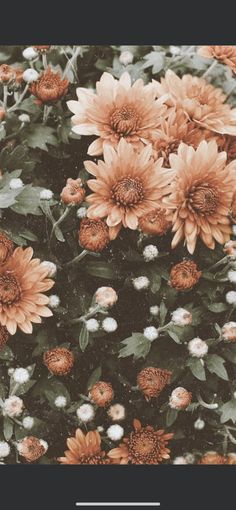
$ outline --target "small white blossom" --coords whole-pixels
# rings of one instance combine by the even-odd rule
[[[65,396],[61,395],[60,395],[58,396],[57,396],[54,402],[55,406],[58,408],[62,408],[66,407],[67,403],[67,400]]]
[[[157,257],[159,252],[156,246],[151,244],[145,247],[143,251],[143,255],[145,262],[149,262],[155,260]]]
[[[111,406],[110,407],[107,413],[112,420],[113,421],[119,421],[124,419],[126,414],[125,411],[125,407],[122,405],[118,403]]]
[[[10,453],[10,447],[8,443],[4,441],[0,441],[0,458],[4,458],[8,456]]]
[[[48,444],[45,440],[41,439],[39,441],[41,445],[42,447],[43,445],[44,451],[45,449],[44,454],[47,452],[48,448]]]
[[[36,49],[33,47],[28,47],[24,49],[22,53],[23,57],[27,60],[32,60],[38,57],[38,53]]]
[[[31,83],[38,80],[39,76],[39,73],[35,70],[31,68],[29,68],[24,71],[22,76],[24,81],[28,83]]]
[[[32,428],[34,425],[34,418],[29,416],[28,416],[24,418],[22,422],[23,427],[27,430],[33,429]]]
[[[185,458],[187,462],[187,464],[194,464],[195,460],[195,456],[191,453],[186,453],[185,456]]]
[[[169,49],[173,56],[174,55],[179,55],[181,51],[181,50],[178,46],[170,45]]]
[[[149,279],[145,276],[141,276],[133,279],[133,285],[135,289],[139,291],[144,290],[148,288],[150,283]]]
[[[126,66],[132,63],[133,61],[134,56],[132,52],[128,50],[124,51],[122,51],[119,57],[119,60],[122,65]]]
[[[197,430],[203,430],[205,426],[205,424],[204,420],[203,420],[200,418],[198,418],[194,423],[194,428]]]
[[[205,356],[207,354],[208,350],[208,346],[206,342],[201,339],[197,337],[193,339],[188,343],[188,349],[190,354],[194,357],[201,358]]]
[[[23,384],[29,381],[30,377],[28,370],[24,368],[17,368],[14,370],[13,377],[14,381],[19,384]]]
[[[151,315],[156,316],[159,314],[159,307],[156,305],[152,305],[154,306],[151,306],[149,310]]]
[[[57,272],[57,267],[55,263],[46,260],[41,263],[41,267],[46,267],[44,268],[48,270],[48,274],[47,276],[51,278],[55,276]]]
[[[104,319],[102,323],[102,328],[108,333],[115,332],[118,326],[117,322],[114,318],[110,317],[108,317]]]
[[[225,296],[226,300],[227,303],[232,305],[236,305],[236,291],[228,291]]]
[[[85,423],[89,422],[93,419],[95,415],[94,408],[91,404],[83,404],[78,408],[76,412],[77,416],[81,421]]]
[[[107,435],[112,441],[116,441],[120,440],[123,436],[124,435],[124,431],[123,427],[122,427],[118,424],[113,424],[115,425],[111,425],[107,430]]]
[[[2,407],[3,413],[4,416],[15,417],[16,417],[22,414],[23,410],[23,400],[16,396],[11,396],[5,400]]]
[[[144,329],[143,333],[145,337],[146,338],[150,341],[152,342],[154,340],[158,338],[158,329],[153,326],[149,326]]]
[[[53,192],[51,190],[47,189],[43,189],[40,193],[40,199],[43,200],[51,200],[53,196]]]
[[[82,219],[86,217],[87,215],[87,208],[82,206],[82,207],[79,208],[76,213],[77,217],[77,218]]]
[[[104,427],[102,426],[98,426],[97,429],[97,431],[102,433],[104,431]]]
[[[10,189],[15,190],[17,190],[23,188],[24,184],[22,180],[19,178],[12,178],[9,183],[9,185]]]
[[[178,308],[173,312],[172,313],[172,322],[176,324],[177,325],[182,326],[191,324],[192,320],[192,314],[187,310],[183,308]]]
[[[229,270],[227,274],[228,280],[233,283],[236,283],[236,271],[234,270]]]
[[[14,368],[9,368],[8,371],[8,375],[11,376],[12,376],[15,370]]]
[[[30,116],[28,114],[24,113],[20,114],[18,118],[20,122],[25,123],[29,123],[30,121]]]
[[[88,319],[85,324],[86,326],[87,331],[91,332],[95,332],[99,330],[99,322],[94,318],[90,318],[92,319]]]
[[[57,308],[60,304],[60,299],[58,295],[50,295],[49,297],[49,301],[48,306],[51,308]]]
[[[185,457],[183,456],[179,456],[177,457],[173,460],[173,464],[178,465],[186,465],[187,463],[187,461]]]

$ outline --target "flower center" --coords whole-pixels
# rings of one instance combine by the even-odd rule
[[[155,454],[159,452],[158,443],[157,437],[150,431],[143,431],[135,433],[131,437],[129,443],[129,449],[131,453],[138,461],[143,462],[151,460],[155,457]]]
[[[127,207],[131,207],[137,204],[143,200],[144,196],[143,186],[141,181],[137,178],[133,178],[129,176],[120,180],[113,186],[112,191],[112,198],[118,205],[122,205]]]
[[[4,305],[10,305],[14,303],[18,302],[21,296],[21,289],[19,283],[17,279],[12,273],[6,273],[8,272],[4,273],[0,276],[0,303]]]
[[[210,188],[207,183],[205,185],[204,183],[200,185],[192,187],[189,194],[189,202],[191,206],[194,210],[200,214],[213,214],[217,208],[219,196],[218,192],[214,187]]]
[[[116,108],[113,112],[110,118],[111,128],[116,132],[121,135],[128,135],[137,129],[138,125],[139,118],[136,111],[132,106],[128,105],[124,105],[120,108]]]

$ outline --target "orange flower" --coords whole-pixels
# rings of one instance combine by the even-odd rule
[[[7,262],[7,261],[11,256],[14,250],[14,243],[8,238],[4,232],[0,232],[0,265],[1,265]]]
[[[230,46],[228,45],[220,45],[216,46],[211,45],[207,46],[203,46],[198,49],[198,54],[202,56],[203,57],[213,59],[213,58],[217,60],[221,63],[226,65],[231,68],[234,73],[236,73],[236,49],[235,45]]]
[[[232,136],[228,135],[220,135],[216,137],[217,144],[220,151],[225,151],[227,154],[227,161],[229,164],[232,160],[236,159],[236,138]]]
[[[69,374],[74,364],[74,356],[72,352],[66,348],[61,347],[57,347],[53,349],[44,353],[44,363],[52,374],[62,376]]]
[[[95,192],[87,197],[87,201],[91,204],[87,214],[89,218],[106,217],[106,222],[110,229],[110,238],[114,239],[120,231],[121,226],[135,230],[138,226],[138,221],[140,217],[154,209],[161,201],[162,197],[169,192],[169,184],[175,173],[173,170],[162,168],[162,157],[155,162],[150,158],[152,151],[151,145],[145,148],[139,154],[135,152],[134,148],[123,139],[121,139],[116,150],[106,144],[104,147],[104,158],[105,162],[99,160],[97,165],[90,161],[85,161],[84,164],[88,172],[94,175],[96,179],[88,180],[87,185]]]
[[[199,271],[195,262],[191,260],[183,260],[183,261],[173,266],[170,273],[170,285],[178,290],[188,290],[193,288],[196,284],[201,276],[201,271]]]
[[[121,138],[124,137],[126,141],[132,143],[136,149],[141,149],[150,139],[155,133],[156,129],[160,124],[160,119],[165,114],[166,108],[163,104],[165,98],[155,100],[155,85],[152,84],[144,85],[142,79],[139,79],[131,86],[131,77],[127,72],[123,73],[120,79],[116,80],[111,74],[105,72],[96,86],[96,94],[85,88],[79,88],[76,90],[79,101],[68,101],[68,107],[75,114],[72,118],[73,130],[75,133],[83,135],[95,135],[100,136],[88,147],[88,154],[93,155],[99,155],[103,153],[104,143],[116,146]]]
[[[0,325],[0,351],[4,348],[9,338],[9,334],[6,328],[5,327]]]
[[[87,250],[95,252],[100,252],[105,249],[108,245],[110,241],[109,233],[109,229],[107,225],[104,220],[99,219],[93,219],[83,218],[80,224],[79,235],[79,242],[81,247]]]
[[[62,190],[61,194],[60,195],[62,201],[66,204],[78,205],[79,204],[84,200],[85,196],[85,191],[83,187],[82,182],[80,178],[76,179],[68,178],[70,179],[67,179],[66,185]]]
[[[203,140],[195,150],[184,143],[180,144],[177,155],[170,155],[171,166],[176,172],[176,176],[171,185],[171,194],[163,200],[165,204],[170,210],[169,219],[172,219],[173,228],[172,229],[175,233],[172,243],[172,249],[182,240],[186,242],[188,251],[192,254],[195,249],[198,235],[209,249],[214,249],[215,245],[215,239],[218,243],[223,244],[229,240],[231,231],[230,222],[228,217],[233,196],[233,191],[236,185],[236,160],[226,166],[226,152],[218,153],[217,143],[213,140],[208,143]]]
[[[92,402],[96,404],[100,407],[104,407],[111,402],[114,397],[114,392],[111,383],[103,382],[104,381],[99,381],[93,385],[90,391],[89,396]]]
[[[33,46],[38,52],[43,53],[44,53],[50,50],[51,46],[52,45],[38,45],[34,46],[36,45]]]
[[[131,432],[128,438],[124,438],[122,443],[118,447],[111,450],[108,454],[113,463],[118,464],[159,464],[164,460],[170,458],[169,454],[170,450],[166,447],[169,440],[173,437],[173,433],[166,434],[161,430],[154,431],[153,427],[149,426],[143,428],[139,420],[135,419],[133,423],[134,427],[134,431]]]
[[[141,392],[142,391],[148,401],[151,397],[158,397],[161,392],[170,381],[172,374],[172,372],[163,369],[152,367],[147,367],[140,371],[137,377],[137,384]]]
[[[0,108],[0,121],[1,123],[4,119],[6,115],[6,111],[2,108]]]
[[[67,443],[68,449],[64,454],[65,456],[58,459],[59,462],[63,464],[89,464],[93,465],[110,464],[110,459],[106,457],[105,452],[101,450],[101,438],[99,433],[97,430],[88,432],[87,435],[83,434],[82,430],[78,428],[75,433],[75,437],[71,437],[67,439]]]
[[[210,452],[206,452],[199,461],[199,464],[226,464],[227,462],[227,458],[222,455],[218,454],[217,452],[209,451]]]
[[[45,447],[41,441],[37,438],[33,436],[29,436],[25,437],[18,443],[17,448],[21,456],[24,457],[27,462],[33,462],[37,460],[44,455],[45,451],[46,451]]]
[[[6,84],[7,84],[14,80],[15,76],[14,70],[11,66],[6,64],[2,64],[0,67],[0,82]]]
[[[230,105],[225,103],[227,96],[223,93],[221,89],[215,87],[202,78],[187,74],[180,78],[172,71],[168,70],[165,75],[165,78],[162,78],[160,83],[156,82],[157,97],[161,97],[165,94],[169,93],[171,98],[167,100],[169,106],[174,106],[181,109],[188,115],[189,119],[193,121],[204,128],[209,129],[218,133],[236,135],[236,108],[231,109]]]
[[[139,219],[139,227],[141,230],[143,232],[150,235],[163,235],[169,230],[171,226],[171,222],[167,218],[166,209],[161,207],[157,207],[159,208],[154,209],[140,218]]]
[[[46,103],[52,103],[57,101],[63,97],[67,93],[69,82],[67,79],[61,79],[60,74],[58,73],[53,73],[50,67],[48,67],[39,78],[38,80],[32,83],[30,87],[30,91],[37,99],[37,104]]]
[[[51,310],[45,306],[49,302],[49,298],[42,293],[51,288],[55,284],[52,280],[47,278],[48,270],[41,264],[39,259],[35,259],[31,260],[33,255],[33,249],[29,247],[25,249],[18,247],[14,251],[7,263],[0,267],[0,324],[6,327],[11,335],[14,335],[18,326],[24,333],[32,333],[32,323],[41,323],[41,316],[48,317],[52,315]]]

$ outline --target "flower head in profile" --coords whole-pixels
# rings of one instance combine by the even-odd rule
[[[87,214],[89,218],[106,218],[106,222],[110,230],[110,238],[114,239],[120,231],[122,225],[133,230],[137,229],[139,218],[151,211],[160,203],[163,196],[169,193],[169,185],[175,174],[175,170],[165,169],[162,166],[162,157],[155,162],[150,158],[152,151],[151,145],[146,147],[139,154],[135,152],[134,148],[123,139],[121,139],[116,150],[109,146],[104,146],[104,162],[99,160],[97,165],[90,161],[85,161],[86,170],[97,178],[86,181],[93,193],[86,198],[90,205]]]
[[[44,293],[52,287],[54,283],[51,279],[47,278],[48,270],[41,264],[39,259],[32,259],[33,253],[33,249],[29,247],[25,249],[18,247],[14,251],[7,263],[0,267],[0,324],[6,327],[11,335],[15,334],[18,326],[24,333],[32,333],[32,323],[41,323],[41,317],[50,317],[52,313],[47,306],[49,299]]]
[[[186,243],[188,251],[192,254],[196,246],[197,239],[199,236],[209,249],[214,249],[216,240],[219,244],[223,244],[229,240],[231,231],[229,216],[230,209],[233,196],[233,191],[236,185],[236,160],[226,165],[226,152],[218,153],[217,143],[213,140],[209,142],[202,141],[196,150],[183,143],[179,146],[178,155],[170,154],[171,168],[176,171],[176,176],[171,185],[171,192],[169,196],[164,198],[165,206],[169,208],[173,226],[172,230],[175,234],[172,243],[172,248],[176,247],[178,243],[182,240]]]
[[[60,196],[63,203],[68,204],[74,205],[78,205],[84,200],[85,196],[85,190],[84,190],[82,182],[80,178],[76,179],[68,178],[66,184],[66,185],[62,190]]]
[[[122,443],[118,447],[111,450],[108,454],[113,463],[118,464],[159,464],[170,457],[169,455],[170,451],[167,447],[168,441],[173,437],[172,433],[165,434],[164,430],[159,430],[155,431],[152,426],[142,427],[142,426],[139,420],[135,419],[133,423],[134,429],[127,438],[124,438]]]
[[[98,430],[90,431],[86,434],[83,433],[81,429],[78,428],[75,433],[75,437],[71,437],[67,439],[68,450],[64,452],[64,457],[61,457],[58,459],[61,464],[86,464],[95,465],[110,464],[110,459],[106,457],[105,452],[101,450],[101,438]]]
[[[215,59],[231,68],[234,73],[236,73],[236,49],[235,45],[210,45],[208,46],[201,46],[198,50],[198,54],[204,58]]]
[[[142,148],[150,139],[155,133],[156,129],[160,124],[160,120],[166,111],[166,106],[162,104],[166,98],[155,99],[155,84],[144,85],[143,80],[138,78],[132,86],[130,74],[126,72],[117,80],[110,74],[105,72],[96,84],[96,94],[88,89],[79,87],[77,90],[78,101],[71,100],[67,102],[69,109],[73,112],[72,123],[73,125],[72,130],[76,133],[82,135],[97,135],[99,138],[94,141],[89,147],[88,154],[95,156],[103,153],[104,143],[116,146],[121,138],[125,138],[127,142],[132,143],[136,149]]]
[[[62,79],[59,73],[54,73],[49,66],[38,79],[38,80],[32,83],[30,87],[31,93],[37,98],[36,102],[39,104],[46,103],[52,103],[56,102],[60,99],[67,93],[69,82],[67,79]]]

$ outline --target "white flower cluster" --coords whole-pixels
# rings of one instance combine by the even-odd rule
[[[151,342],[158,338],[158,329],[153,326],[149,326],[144,329],[143,333],[145,337],[146,338]]]
[[[145,262],[150,262],[156,259],[158,255],[159,252],[156,246],[151,244],[145,247],[143,251],[143,255]]]
[[[147,289],[149,287],[150,283],[149,279],[145,276],[141,276],[133,279],[133,285],[135,289],[139,291]]]
[[[86,423],[92,421],[95,415],[94,407],[90,404],[82,404],[77,410],[76,412],[77,416],[82,422]]]

